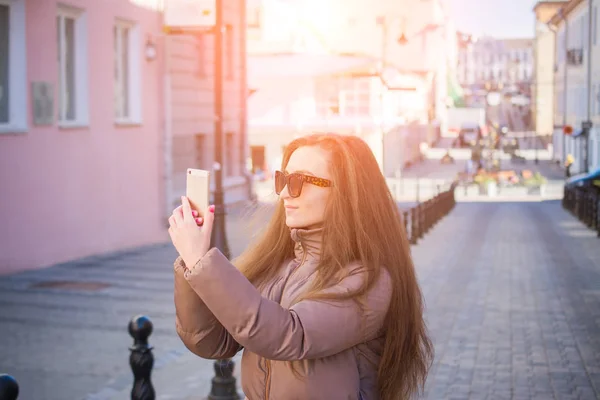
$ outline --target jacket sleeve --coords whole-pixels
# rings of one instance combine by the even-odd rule
[[[259,292],[218,250],[213,248],[194,266],[186,277],[192,288],[202,299],[215,316],[239,344],[250,351],[268,359],[289,361],[327,357],[379,336],[390,301],[392,290],[389,274],[384,270],[374,287],[367,294],[362,311],[354,300],[332,301],[306,300],[298,302],[289,309],[284,308],[276,302],[263,298]],[[364,277],[360,272],[346,278],[331,290],[342,292],[356,289],[362,284]]]
[[[174,264],[174,300],[176,312],[176,330],[182,341],[189,350],[203,358],[212,359],[231,358],[242,348],[218,321],[206,305],[194,291],[184,277],[186,267],[179,256]]]

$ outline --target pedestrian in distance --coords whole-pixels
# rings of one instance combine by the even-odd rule
[[[373,154],[366,143],[358,137],[332,134],[316,134],[296,139],[285,148],[281,170],[275,173],[275,192],[279,195],[272,218],[264,232],[240,257],[230,262],[217,248],[209,248],[215,208],[210,206],[199,218],[185,197],[169,219],[171,238],[180,255],[175,262],[175,281],[176,331],[188,349],[204,359],[230,358],[243,349],[241,368],[243,391],[249,400],[321,399],[326,400],[401,400],[422,392],[434,352],[423,317],[424,305],[401,216]]]
[[[571,176],[571,169],[574,162],[574,157],[571,155],[573,154],[568,154],[565,161],[565,175],[566,179],[570,178]]]

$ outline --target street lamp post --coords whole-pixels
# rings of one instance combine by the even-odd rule
[[[223,36],[225,27],[223,23],[223,15],[222,17],[223,5],[222,0],[217,0],[215,12],[216,20],[214,38],[214,106],[214,162],[215,184],[214,200],[215,210],[215,217],[211,239],[212,246],[217,247],[228,259],[230,255],[226,234],[223,183],[223,118]]]
[[[215,146],[214,161],[215,190],[214,194],[215,216],[211,238],[211,245],[217,248],[229,259],[230,253],[227,241],[226,233],[223,185],[222,181],[223,161],[222,156],[223,150],[223,36],[225,27],[223,23],[223,0],[217,0],[215,6],[214,49],[214,133]],[[215,375],[212,380],[211,390],[207,400],[238,400],[236,380],[233,376],[234,362],[230,359],[215,360],[214,367]]]

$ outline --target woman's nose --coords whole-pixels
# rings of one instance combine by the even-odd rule
[[[279,196],[280,196],[281,199],[287,199],[291,198],[290,193],[289,195],[288,185],[286,184],[281,191]]]

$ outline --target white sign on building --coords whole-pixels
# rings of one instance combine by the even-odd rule
[[[216,0],[166,0],[164,14],[165,22],[164,31],[167,33],[176,33],[188,31],[203,30],[213,28],[216,22]]]

